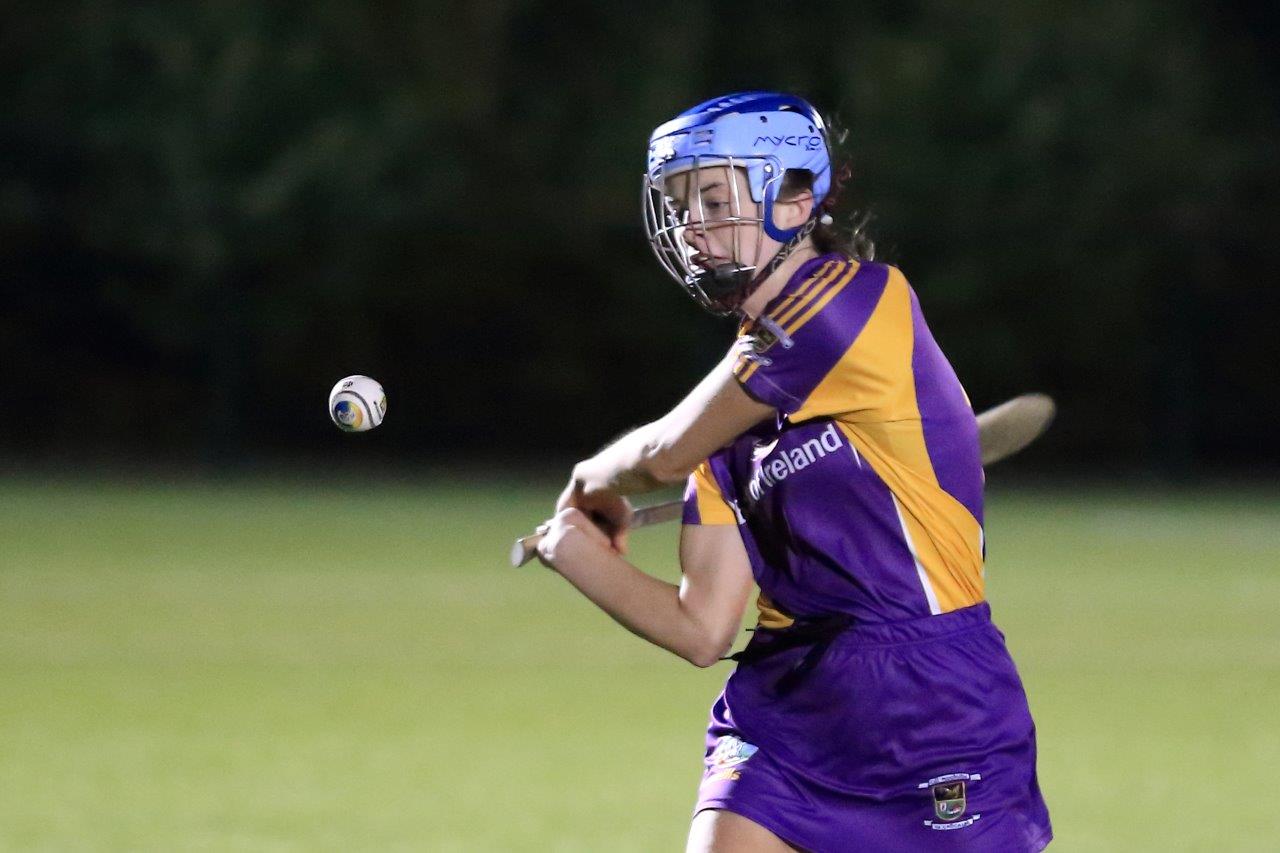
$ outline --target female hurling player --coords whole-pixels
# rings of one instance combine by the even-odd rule
[[[701,103],[654,130],[648,150],[645,214],[649,240],[663,267],[706,309],[741,319],[739,337],[722,362],[673,410],[576,465],[539,548],[539,557],[626,628],[702,667],[725,655],[736,635],[754,582],[759,587],[757,628],[711,711],[703,772],[688,842],[689,851],[900,851],[933,850],[1036,851],[1048,844],[1052,830],[1036,779],[1035,730],[1018,674],[984,600],[983,477],[975,416],[957,377],[930,333],[915,294],[898,268],[875,262],[831,227],[832,170],[825,122],[807,102],[785,94],[746,91]],[[678,587],[644,574],[623,557],[631,508],[624,496],[687,480]]]

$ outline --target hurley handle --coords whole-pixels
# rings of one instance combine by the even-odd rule
[[[630,527],[633,529],[676,520],[682,516],[683,502],[679,499],[639,508],[634,513]],[[537,547],[545,532],[545,528],[541,526],[534,533],[518,539],[514,542],[510,554],[510,560],[513,567],[523,566],[534,557]]]

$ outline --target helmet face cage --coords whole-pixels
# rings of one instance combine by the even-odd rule
[[[765,160],[763,171],[772,175],[767,180],[765,196],[769,196],[782,172],[769,157],[696,156],[669,175],[661,167],[646,175],[644,190],[644,211],[646,232],[650,246],[663,268],[704,308],[716,314],[731,314],[749,294],[750,286],[765,259],[761,257],[764,245],[765,223],[761,211],[769,207],[748,197],[744,200],[739,189],[738,172]],[[725,170],[730,197],[729,215],[708,219],[702,192],[702,181],[697,179],[701,169]],[[699,253],[689,238],[691,234],[722,235],[727,231],[728,240],[720,239],[720,245],[730,249],[731,261],[710,269],[696,262]],[[686,174],[688,182],[684,207],[678,206],[667,186],[668,179]],[[748,264],[742,255],[743,231],[746,226],[756,228],[755,255]],[[752,205],[751,215],[744,215],[744,202]]]

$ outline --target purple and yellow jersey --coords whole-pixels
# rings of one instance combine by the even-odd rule
[[[957,610],[984,601],[983,477],[976,419],[957,377],[928,330],[913,290],[897,268],[830,254],[804,264],[759,318],[742,326],[734,375],[751,396],[778,409],[777,420],[759,425],[710,457],[691,475],[685,497],[685,524],[737,524],[761,590],[761,621],[769,627],[783,627],[792,617],[844,613],[866,622],[894,621]]]

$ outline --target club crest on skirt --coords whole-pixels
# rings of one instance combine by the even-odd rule
[[[924,820],[924,826],[937,830],[961,829],[970,826],[981,818],[981,814],[973,814],[966,819],[961,820],[966,814],[968,803],[968,790],[971,783],[982,780],[981,774],[959,773],[952,773],[930,779],[918,785],[918,789],[930,789],[935,820]]]
[[[964,779],[953,783],[939,784],[932,787],[936,818],[947,821],[953,821],[962,817],[965,811],[966,803],[965,789],[966,785]]]

